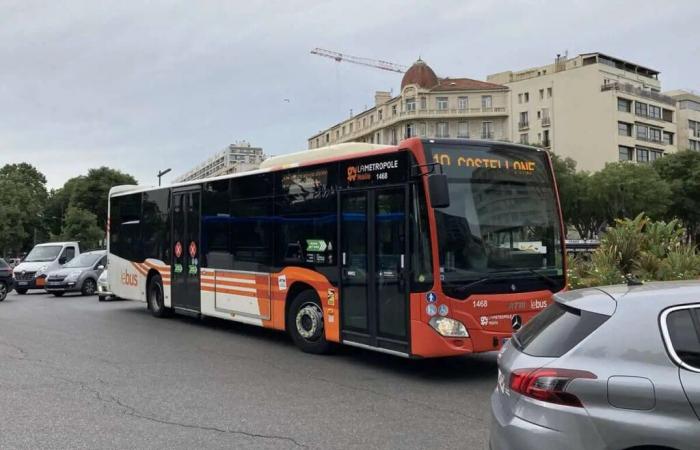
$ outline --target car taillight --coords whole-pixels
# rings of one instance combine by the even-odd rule
[[[592,373],[587,371],[566,369],[548,368],[541,368],[539,369],[518,369],[512,372],[510,379],[510,388],[514,391],[526,396],[547,402],[576,407],[583,407],[581,401],[572,393],[566,392],[566,387],[576,378],[594,379],[598,378]]]

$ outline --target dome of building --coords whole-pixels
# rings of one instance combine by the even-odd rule
[[[415,84],[422,88],[429,89],[439,84],[438,76],[435,73],[424,61],[419,58],[405,73],[402,79],[401,85],[401,89],[410,84]]]

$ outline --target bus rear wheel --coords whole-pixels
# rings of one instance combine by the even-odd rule
[[[287,328],[295,344],[303,351],[307,353],[320,354],[328,353],[332,348],[331,344],[325,338],[323,314],[320,302],[315,292],[311,290],[305,290],[298,294],[292,301],[287,319]]]
[[[169,316],[170,310],[164,306],[164,299],[162,279],[160,275],[154,275],[149,282],[147,292],[147,305],[153,316],[160,318]]]

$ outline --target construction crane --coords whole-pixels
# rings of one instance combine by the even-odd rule
[[[394,72],[403,73],[408,69],[408,66],[393,63],[381,60],[376,60],[368,58],[358,57],[344,54],[320,48],[315,48],[309,53],[335,60],[336,62],[340,62],[344,61],[352,63]]]

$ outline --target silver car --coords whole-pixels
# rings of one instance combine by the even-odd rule
[[[79,292],[83,295],[94,295],[97,291],[97,280],[104,269],[107,262],[106,250],[97,251],[82,253],[67,263],[63,265],[61,269],[49,273],[46,280],[45,290],[50,293],[58,297],[62,296],[67,292]]]
[[[629,286],[618,286],[587,289],[557,294],[553,303],[521,329],[503,348],[498,358],[498,384],[491,398],[492,416],[490,446],[492,450],[601,449],[700,449],[700,282],[668,282]]]

